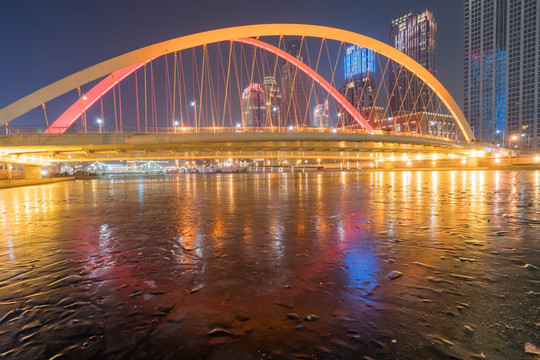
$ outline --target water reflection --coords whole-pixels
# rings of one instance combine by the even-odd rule
[[[517,345],[503,350],[508,359],[522,357],[522,343],[533,340],[534,324],[519,320],[532,318],[540,280],[537,273],[538,245],[534,240],[539,228],[539,172],[468,171],[430,172],[348,172],[322,173],[189,174],[164,178],[143,177],[73,182],[0,191],[0,353],[7,358],[31,355],[46,358],[62,354],[69,357],[129,357],[136,353],[151,358],[175,357],[190,358],[244,358],[261,350],[275,358],[293,358],[297,355],[336,358],[355,358],[359,355],[377,358],[437,358],[443,355],[461,358],[474,353],[497,359],[495,348],[501,337]],[[503,330],[496,324],[519,328],[519,332]],[[466,324],[475,330],[475,338],[462,329]],[[317,321],[302,320],[309,314],[316,314]],[[390,272],[402,274],[393,280],[387,276]],[[56,346],[46,346],[54,338]]]

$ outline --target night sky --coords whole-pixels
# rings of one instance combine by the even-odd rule
[[[253,1],[235,0],[224,1],[104,0],[75,1],[71,0],[14,0],[2,2],[0,10],[0,36],[2,48],[0,52],[0,108],[42,87],[82,69],[126,52],[161,41],[197,32],[232,26],[262,23],[304,23],[341,28],[367,35],[388,43],[391,20],[410,11],[417,12],[427,9],[432,11],[438,23],[437,58],[438,77],[461,106],[463,97],[463,0],[349,0],[343,1],[321,0],[287,0]]]

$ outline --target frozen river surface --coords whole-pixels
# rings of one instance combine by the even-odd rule
[[[540,343],[540,171],[449,172],[443,172],[319,173],[195,174],[172,177],[139,177],[91,180],[0,190],[0,359],[532,359],[538,358]]]

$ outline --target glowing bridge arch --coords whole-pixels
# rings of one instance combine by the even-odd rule
[[[471,129],[458,105],[442,84],[426,69],[409,57],[398,50],[384,43],[369,37],[348,31],[329,27],[300,24],[262,24],[227,28],[203,32],[185,36],[148,46],[116,57],[78,72],[41,89],[11,104],[0,110],[0,126],[45,103],[81,85],[109,75],[120,70],[143,63],[147,60],[173,52],[217,42],[255,37],[270,36],[299,36],[323,38],[352,44],[370,49],[394,61],[410,71],[426,84],[441,100],[455,119],[463,134],[465,140],[469,142],[474,139]]]
[[[86,112],[102,95],[109,91],[112,87],[144,65],[146,63],[139,63],[115,72],[104,79],[85,94],[86,100],[82,105],[78,100],[64,112],[45,132],[45,134],[54,134],[63,133],[81,116],[81,104],[82,106],[82,112]],[[312,78],[317,83],[323,87],[338,103],[346,111],[351,115],[353,119],[369,133],[373,133],[373,128],[359,111],[346,100],[342,94],[338,91],[319,74],[304,63],[286,52],[262,41],[250,38],[244,38],[242,39],[234,39],[234,41],[251,45],[272,53],[284,59]]]

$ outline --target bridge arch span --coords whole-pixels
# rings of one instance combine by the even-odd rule
[[[63,133],[80,117],[81,113],[86,111],[91,106],[105,93],[111,89],[112,87],[144,65],[144,63],[139,63],[117,71],[108,76],[96,85],[84,95],[88,98],[82,104],[78,101],[71,105],[44,133],[47,134],[59,134]],[[234,39],[233,41],[246,44],[251,45],[272,53],[290,63],[309,76],[326,90],[338,103],[344,110],[348,112],[357,123],[369,133],[373,133],[374,129],[367,121],[361,113],[338,91],[319,74],[304,63],[293,56],[276,47],[259,40],[250,38],[243,38],[241,39]]]
[[[461,130],[466,141],[470,143],[474,138],[472,131],[463,113],[446,88],[427,70],[411,58],[387,44],[369,37],[349,31],[329,27],[303,24],[261,24],[226,28],[208,31],[180,37],[145,47],[113,58],[80,71],[43,88],[11,104],[0,110],[0,126],[45,103],[81,85],[109,75],[114,72],[158,56],[207,44],[235,39],[268,36],[301,36],[323,38],[352,44],[370,49],[392,60],[406,68],[427,84],[430,89],[439,97],[452,115]]]

